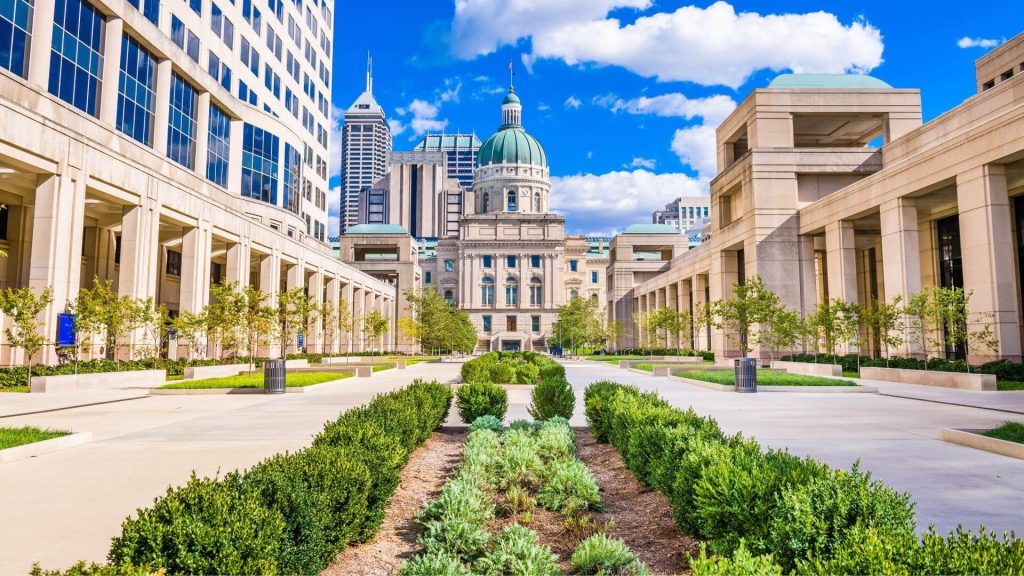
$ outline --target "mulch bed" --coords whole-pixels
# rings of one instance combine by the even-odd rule
[[[413,517],[428,501],[437,497],[444,483],[460,462],[467,433],[463,430],[440,429],[425,444],[413,452],[401,475],[401,480],[387,512],[381,528],[374,538],[363,544],[349,548],[340,553],[334,563],[321,573],[326,576],[386,576],[397,572],[403,562],[420,550],[415,542],[418,528]]]

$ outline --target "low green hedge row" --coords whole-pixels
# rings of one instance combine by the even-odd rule
[[[618,350],[613,352],[605,351],[601,351],[594,353],[597,355],[624,355],[647,356],[700,356],[706,361],[714,361],[715,357],[714,352],[691,349],[669,348],[635,348]]]
[[[205,366],[248,362],[247,358],[232,358],[221,359],[170,360],[161,358],[153,358],[117,361],[105,359],[96,359],[80,362],[67,364],[50,366],[41,364],[32,366],[32,376],[44,376],[97,373],[142,370],[166,370],[168,375],[182,375],[186,367]],[[0,367],[0,388],[25,385],[27,375],[24,367]],[[262,359],[258,359],[257,365],[262,365]]]
[[[272,456],[244,472],[231,472],[221,479],[193,477],[186,485],[168,489],[166,494],[122,524],[122,534],[113,540],[106,567],[93,567],[96,573],[133,573],[163,569],[170,574],[316,574],[325,568],[346,545],[367,540],[378,530],[410,452],[425,441],[446,416],[453,395],[446,385],[435,382],[414,381],[409,387],[377,396],[369,404],[349,410],[327,425],[307,449]],[[83,574],[83,565],[76,565],[67,574]]]
[[[489,352],[463,364],[461,374],[463,382],[490,382],[498,384],[534,384],[541,380],[553,378],[565,378],[564,368],[557,362],[545,356],[534,352]]]
[[[713,419],[673,408],[654,393],[641,393],[638,389],[605,381],[592,384],[585,392],[586,415],[597,440],[615,445],[637,478],[668,496],[679,529],[702,540],[715,559],[700,558],[694,564],[695,574],[789,573],[808,574],[968,574],[1021,573],[1024,568],[1024,543],[1011,533],[1000,539],[982,529],[977,536],[959,530],[945,539],[932,532],[919,539],[915,532],[914,507],[907,494],[898,493],[858,469],[834,470],[819,461],[763,448],[743,435],[725,436]]]
[[[857,372],[859,367],[873,367],[924,370],[926,366],[924,360],[915,358],[904,358],[898,357],[889,359],[860,356],[853,354],[841,356],[801,354],[780,357],[785,361],[803,362],[841,365],[844,372]],[[999,381],[1024,381],[1024,363],[1018,363],[1008,360],[997,360],[978,365],[970,365],[964,360],[949,360],[941,358],[932,358],[927,361],[927,370],[946,372],[969,372],[995,375]]]

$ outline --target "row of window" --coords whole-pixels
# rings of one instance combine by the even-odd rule
[[[511,306],[519,306],[519,282],[515,277],[510,276],[506,278],[505,287],[505,304]],[[484,277],[481,282],[481,303],[485,306],[494,306],[494,302],[495,292],[494,279],[490,277]],[[529,291],[529,304],[533,306],[539,306],[543,304],[543,282],[538,278],[535,277],[530,280]]]
[[[491,315],[482,315],[482,329],[484,333],[493,333],[493,321]],[[506,323],[505,330],[512,332],[517,331],[518,317],[514,315],[510,315],[506,317]],[[541,333],[541,318],[538,314],[530,317],[531,328],[531,332],[537,334]]]
[[[518,268],[520,257],[513,255],[504,256],[506,268]],[[493,268],[495,263],[495,258],[490,255],[484,255],[481,259],[483,268],[488,269]],[[532,255],[528,257],[530,268],[540,268],[542,257],[539,255]],[[579,267],[579,261],[575,259],[569,259],[569,268],[571,272],[577,272]],[[444,260],[444,268],[446,272],[452,272],[454,269],[454,260]],[[593,281],[597,283],[596,271],[594,272]]]

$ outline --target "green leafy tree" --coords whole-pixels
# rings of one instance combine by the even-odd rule
[[[378,310],[372,310],[363,316],[363,328],[372,345],[376,345],[381,344],[380,340],[382,336],[388,332],[390,322],[390,318]]]
[[[800,339],[803,321],[797,311],[778,306],[768,312],[763,322],[759,325],[758,336],[758,343],[769,350],[771,360],[778,356],[781,349],[792,349]]]
[[[408,289],[403,293],[408,303],[407,307],[408,315],[399,322],[400,330],[409,338],[418,344],[421,350],[443,350],[465,352],[471,352],[476,342],[476,332],[467,314],[460,314],[451,303],[444,299],[433,286],[421,291]]]
[[[906,327],[907,341],[914,345],[919,346],[924,355],[925,370],[928,370],[928,361],[932,351],[941,349],[943,341],[941,336],[939,336],[943,319],[943,315],[937,306],[933,288],[930,287],[911,295],[904,310],[907,321]]]
[[[901,295],[896,295],[890,303],[880,300],[875,300],[864,311],[863,317],[866,326],[872,331],[881,347],[888,367],[892,350],[901,347],[904,343],[904,334],[902,329],[904,325],[903,299]]]
[[[829,300],[825,299],[818,302],[815,310],[811,318],[811,325],[814,329],[817,336],[817,342],[821,344],[829,355],[836,356],[840,330],[842,301],[835,299]]]
[[[39,316],[53,301],[51,288],[47,286],[38,296],[33,289],[25,287],[19,288],[6,288],[0,292],[0,310],[11,319],[11,325],[5,331],[8,342],[11,347],[23,349],[25,355],[24,364],[26,368],[27,378],[26,385],[31,387],[32,369],[32,358],[49,340],[40,332],[41,324]]]
[[[837,311],[836,336],[838,343],[844,344],[847,348],[847,353],[850,353],[850,347],[860,347],[862,343],[862,328],[863,324],[862,317],[863,312],[861,306],[855,302],[847,302],[840,300],[833,301],[833,306]],[[857,357],[857,361],[858,373],[860,366],[860,355],[858,352]]]
[[[309,299],[304,287],[296,287],[278,293],[277,302],[277,333],[280,338],[280,344],[282,357],[287,354],[290,346],[295,345],[297,351],[297,335],[307,326],[309,310]]]
[[[718,327],[716,319],[717,315],[716,307],[713,302],[696,302],[694,305],[694,311],[692,316],[693,330],[695,333],[695,341],[697,335],[705,333],[711,329]],[[705,338],[706,351],[711,349],[710,338]]]
[[[261,345],[268,345],[278,326],[278,309],[268,303],[269,295],[250,285],[241,286],[236,282],[225,282],[213,288],[215,302],[207,307],[206,313],[208,329],[220,334],[227,347],[240,354],[245,354],[248,358],[248,366],[250,375],[254,367],[255,357]]]
[[[740,349],[744,358],[752,349],[752,345],[757,343],[757,326],[766,321],[780,305],[778,296],[766,288],[760,277],[755,275],[742,283],[733,283],[733,294],[731,298],[717,303],[718,316],[725,330],[726,338]]]
[[[143,327],[153,307],[151,300],[136,299],[125,295],[119,295],[112,289],[112,280],[102,281],[94,277],[93,287],[80,289],[75,303],[70,307],[75,315],[75,330],[91,342],[96,337],[102,337],[107,354],[117,360],[119,351],[125,339],[130,338],[132,333]]]
[[[558,316],[552,328],[552,336],[548,341],[564,349],[569,348],[574,354],[580,347],[589,348],[604,345],[608,338],[608,333],[603,312],[596,300],[588,298],[574,298],[558,308]]]
[[[321,323],[323,331],[323,344],[321,352],[333,352],[334,346],[339,328],[338,307],[330,299],[326,299],[320,305],[318,309],[318,321]]]
[[[175,332],[177,341],[185,345],[188,352],[188,360],[205,357],[209,321],[207,314],[208,307],[202,311],[197,313],[189,311],[184,311],[171,320],[171,327]]]

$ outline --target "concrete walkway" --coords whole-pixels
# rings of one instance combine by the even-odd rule
[[[120,533],[120,523],[139,507],[147,506],[169,486],[184,484],[193,470],[199,475],[212,475],[250,466],[270,455],[307,446],[324,425],[348,408],[366,403],[373,395],[409,384],[415,378],[450,380],[458,374],[459,364],[423,363],[402,370],[394,369],[375,373],[372,378],[346,379],[312,393],[279,395],[159,396],[0,419],[0,426],[26,425],[94,432],[92,443],[0,466],[0,574],[26,574],[33,561],[40,561],[44,568],[66,568],[77,560],[104,561],[111,538]],[[99,394],[95,397],[109,400],[112,394]],[[0,407],[8,397],[0,396]],[[50,399],[55,406],[64,402]]]
[[[933,522],[939,531],[949,531],[959,523],[976,530],[980,524],[997,531],[1012,530],[1024,534],[1024,461],[976,450],[937,440],[940,427],[969,428],[991,428],[1009,420],[1024,420],[1010,413],[873,394],[781,393],[740,394],[717,392],[660,377],[654,377],[593,363],[566,363],[567,374],[581,401],[583,388],[593,381],[607,379],[655,391],[676,407],[693,407],[698,413],[714,417],[726,433],[744,432],[770,448],[787,448],[795,454],[814,456],[835,467],[848,468],[859,459],[862,467],[897,490],[909,492],[917,503],[917,517],[921,529]]]

